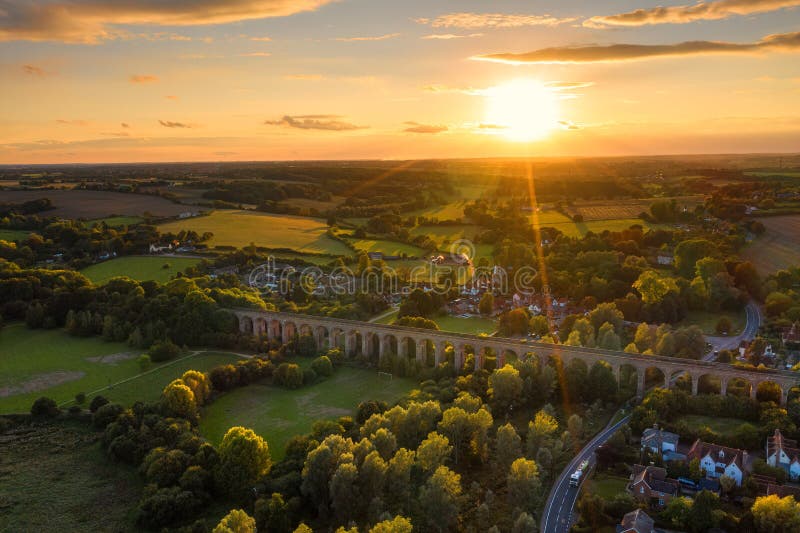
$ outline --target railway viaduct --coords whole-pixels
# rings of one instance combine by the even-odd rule
[[[464,367],[467,347],[473,348],[475,369],[483,368],[487,353],[494,352],[498,368],[504,365],[507,357],[534,353],[544,365],[553,356],[559,357],[565,366],[575,359],[581,359],[590,367],[600,360],[610,365],[619,383],[621,367],[630,366],[637,373],[637,395],[640,399],[645,393],[645,375],[648,370],[654,368],[662,373],[665,388],[669,388],[675,376],[685,374],[691,378],[692,394],[697,395],[699,380],[705,376],[720,379],[720,394],[726,394],[728,385],[732,380],[742,380],[750,389],[750,396],[754,398],[760,384],[771,382],[781,389],[781,403],[785,405],[791,387],[800,384],[800,373],[780,370],[760,370],[739,368],[725,364],[667,357],[644,355],[588,348],[524,341],[517,339],[479,336],[408,327],[280,312],[234,309],[230,311],[238,318],[240,332],[287,342],[297,335],[312,335],[318,348],[339,347],[349,356],[359,354],[380,358],[389,353],[394,353],[401,357],[414,357],[423,365],[431,354],[436,366],[445,361],[445,350],[451,346],[454,351],[454,366],[459,373]]]

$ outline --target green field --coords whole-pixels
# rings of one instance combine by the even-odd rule
[[[375,239],[350,239],[350,242],[358,249],[364,252],[381,252],[385,255],[394,256],[401,256],[403,253],[410,257],[422,257],[426,254],[421,248],[396,241]]]
[[[0,240],[8,241],[9,242],[19,240],[23,240],[27,238],[30,232],[26,230],[14,230],[0,229]]]
[[[165,283],[186,269],[199,263],[201,259],[152,256],[128,256],[114,259],[95,264],[80,271],[95,284],[101,285],[115,277],[126,276],[139,281],[157,281],[161,283]],[[168,264],[169,268],[163,268]]]
[[[490,334],[496,330],[497,325],[494,320],[477,316],[472,316],[468,318],[464,318],[446,315],[442,315],[431,318],[437,323],[441,331],[446,331],[458,333],[464,333],[478,335],[483,333]],[[390,324],[394,323],[397,317],[398,311],[395,311],[382,317],[374,322],[380,324]]]
[[[597,474],[587,481],[587,486],[583,489],[593,494],[598,495],[607,500],[611,500],[621,492],[625,492],[626,487],[629,482],[627,478],[602,474]]]
[[[716,330],[717,322],[724,316],[731,320],[732,328],[729,335],[737,335],[742,331],[746,324],[746,315],[743,309],[741,312],[724,312],[714,313],[703,311],[689,311],[684,319],[680,322],[679,326],[686,326],[695,325],[700,327],[706,335],[717,335]]]
[[[326,232],[328,228],[324,220],[312,218],[234,210],[218,210],[209,215],[171,222],[157,226],[160,232],[176,232],[183,230],[193,230],[200,234],[211,231],[214,235],[209,244],[242,247],[249,246],[252,242],[261,247],[290,249],[300,252],[307,252],[337,255],[352,255],[351,251],[344,244],[327,236]]]
[[[414,382],[409,379],[379,377],[375,370],[353,367],[339,367],[331,377],[319,383],[296,390],[291,390],[265,385],[250,385],[222,395],[204,410],[200,424],[201,433],[211,441],[218,444],[228,429],[233,426],[241,425],[252,429],[268,441],[273,459],[283,457],[286,443],[292,436],[309,432],[314,421],[322,419],[333,419],[347,415],[353,415],[358,404],[362,401],[372,399],[381,400],[391,403],[398,400],[413,388]]]
[[[131,226],[139,224],[145,220],[143,218],[134,216],[118,216],[114,217],[110,217],[91,220],[87,221],[87,224],[91,225],[105,223],[109,227],[113,227],[113,228],[125,226]]]
[[[800,215],[789,215],[759,218],[758,220],[764,224],[766,231],[743,249],[742,254],[743,258],[752,262],[763,277],[779,270],[800,265]]]
[[[42,396],[51,397],[60,404],[70,402],[78,392],[90,393],[141,374],[136,359],[143,351],[132,349],[123,343],[107,343],[98,338],[81,338],[69,336],[62,330],[31,330],[20,324],[13,324],[0,330],[0,413],[28,412],[34,400]],[[101,394],[123,402],[157,399],[164,385],[190,368],[205,370],[237,359],[235,355],[202,354],[188,359],[165,363],[133,381],[118,385]]]
[[[23,428],[25,432],[5,434],[2,446],[2,468],[0,472],[0,531],[7,532],[40,531],[136,531],[134,509],[141,495],[142,481],[135,469],[125,464],[109,460],[97,441],[97,435],[85,422],[57,421]]]
[[[685,422],[690,427],[697,429],[708,427],[716,433],[726,435],[731,435],[738,427],[747,421],[735,418],[719,417],[715,417],[700,415],[681,415],[681,421]]]

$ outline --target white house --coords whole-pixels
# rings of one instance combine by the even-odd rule
[[[797,441],[783,437],[779,429],[776,428],[773,436],[767,438],[766,447],[766,461],[770,466],[782,468],[787,472],[792,480],[796,480],[800,478],[800,450],[797,445]]]
[[[652,428],[646,428],[643,432],[641,439],[641,447],[648,449],[653,453],[658,453],[663,454],[677,451],[679,435],[661,429],[656,425]]]
[[[708,478],[718,478],[724,475],[735,480],[737,486],[741,486],[745,473],[745,466],[748,461],[748,454],[746,451],[703,442],[697,439],[687,454],[687,460],[699,459],[700,466]]]

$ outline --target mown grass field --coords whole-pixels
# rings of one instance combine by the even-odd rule
[[[324,419],[335,419],[341,416],[352,416],[361,401],[372,399],[381,400],[391,403],[398,400],[413,388],[414,382],[409,379],[380,377],[375,370],[353,367],[339,367],[330,378],[313,385],[295,390],[290,390],[272,386],[256,384],[234,390],[219,397],[205,409],[201,417],[200,432],[217,445],[231,426],[244,426],[252,429],[268,441],[273,459],[284,457],[285,444],[292,436],[309,432],[314,421]]]
[[[582,222],[575,222],[571,221],[559,223],[544,223],[540,222],[540,226],[545,227],[549,226],[558,229],[566,235],[572,237],[580,237],[585,236],[588,232],[601,233],[606,230],[611,231],[621,231],[627,229],[632,225],[641,225],[644,229],[665,228],[665,225],[647,223],[640,219],[636,218],[628,218],[626,219],[598,220],[593,220]]]
[[[57,216],[70,219],[84,218],[89,220],[118,215],[140,216],[147,212],[155,216],[175,216],[184,212],[199,212],[197,207],[178,204],[157,196],[127,193],[81,190],[37,190],[23,191],[5,190],[0,192],[0,203],[19,203],[48,197],[56,208],[47,212],[46,216]]]
[[[168,281],[184,270],[199,263],[201,259],[154,256],[150,257],[129,256],[109,260],[89,266],[80,272],[100,286],[115,277],[126,276],[139,281],[156,281],[163,283]]]
[[[1,448],[2,466],[0,470],[0,531],[7,532],[136,531],[134,510],[141,495],[142,482],[136,470],[130,466],[110,460],[101,449],[96,435],[86,423],[65,420],[25,429],[25,433],[5,435]]]
[[[142,352],[121,343],[107,343],[98,338],[81,338],[69,336],[62,330],[30,330],[22,324],[12,324],[0,330],[0,413],[28,412],[34,400],[42,396],[52,397],[59,404],[70,403],[78,392],[90,393],[128,379],[139,376],[135,379],[100,393],[106,397],[125,403],[141,400],[156,400],[165,385],[188,369],[207,370],[218,365],[235,361],[239,358],[233,354],[207,353],[158,365],[143,376],[136,359]]]
[[[587,485],[584,490],[596,495],[600,496],[606,500],[612,500],[619,492],[624,492],[629,480],[626,478],[603,474],[597,474],[587,481]]]
[[[778,270],[800,265],[800,215],[766,217],[758,219],[766,227],[766,232],[744,248],[741,255],[754,264],[762,276],[766,276]]]
[[[478,316],[472,316],[468,318],[463,318],[455,316],[444,315],[431,318],[439,326],[440,330],[445,331],[478,335],[481,334],[492,334],[497,328],[497,322],[491,319]],[[383,316],[374,322],[380,324],[393,324],[397,318],[398,310]]]
[[[337,255],[352,255],[351,251],[344,244],[327,236],[326,232],[328,228],[324,220],[312,218],[270,214],[236,210],[218,210],[209,215],[166,223],[158,226],[160,232],[178,232],[182,230],[193,230],[199,233],[211,232],[215,235],[209,244],[242,247],[249,246],[252,242],[261,247],[290,249],[300,252],[307,252]]]

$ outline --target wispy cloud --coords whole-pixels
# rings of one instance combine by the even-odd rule
[[[290,74],[283,76],[284,79],[289,80],[315,81],[320,81],[325,79],[325,76],[318,74]]]
[[[272,55],[271,53],[267,52],[249,52],[251,53],[247,53],[239,54],[239,57],[268,57]]]
[[[90,124],[88,121],[79,119],[56,119],[56,123],[64,125],[80,126],[82,127],[87,126]]]
[[[796,6],[800,6],[800,0],[716,0],[707,2],[699,2],[695,4],[664,7],[644,8],[624,13],[605,16],[594,16],[583,22],[583,26],[599,28],[611,26],[638,26],[658,24],[681,24],[704,20],[719,20],[738,15],[749,15],[768,12]]]
[[[21,68],[24,73],[32,76],[43,77],[48,75],[48,72],[42,68],[35,65],[25,64]]]
[[[131,127],[130,124],[124,122],[120,124],[121,127],[127,129]]]
[[[484,33],[461,34],[455,34],[449,33],[447,34],[432,34],[426,35],[421,37],[421,39],[428,40],[448,40],[470,38],[478,38],[484,36]]]
[[[431,134],[435,134],[444,132],[448,131],[448,127],[443,125],[429,125],[417,123],[417,122],[410,121],[403,124],[409,126],[402,131],[410,133]]]
[[[270,37],[266,36],[255,36],[248,38],[252,41],[261,42],[271,42],[272,40]]]
[[[335,41],[349,42],[372,41],[380,41],[392,39],[400,36],[402,33],[392,33],[376,36],[367,36],[345,37],[336,38]]]
[[[747,54],[778,51],[793,51],[800,50],[800,32],[769,35],[756,42],[748,43],[737,43],[721,41],[691,41],[674,44],[658,45],[623,44],[597,45],[570,47],[555,47],[540,49],[524,53],[501,53],[481,55],[472,59],[515,64],[535,63],[544,64],[560,64],[626,61],[665,57],[688,56],[710,54]]]
[[[466,29],[489,28],[513,28],[529,26],[554,26],[574,21],[576,17],[566,18],[561,18],[545,15],[512,14],[500,13],[482,13],[460,12],[442,15],[432,19],[424,18],[414,19],[421,24],[426,24],[436,28],[462,28]]]
[[[154,75],[141,75],[137,74],[135,75],[131,75],[129,79],[130,83],[140,84],[157,82],[160,79]]]
[[[285,115],[277,120],[268,120],[264,121],[264,125],[283,126],[300,129],[311,130],[340,131],[348,131],[368,128],[368,126],[361,126],[341,120],[343,117],[339,115]]]
[[[472,96],[486,96],[489,90],[488,88],[466,87],[457,87],[440,84],[431,84],[422,87],[423,91],[435,93],[464,94]],[[595,82],[579,81],[550,81],[543,84],[551,91],[563,92],[561,91],[569,91],[593,86]]]
[[[188,123],[178,122],[172,121],[158,120],[159,124],[164,127],[171,128],[185,128],[189,129],[197,127],[196,125]]]
[[[39,2],[28,0],[0,0],[0,41],[24,40],[39,41],[59,41],[90,44],[120,37],[117,25],[129,25],[186,26],[229,23],[246,20],[288,16],[301,12],[314,10],[335,0],[227,0],[223,3],[216,0],[172,0],[168,2],[161,0],[118,0],[113,2],[98,0],[54,0],[47,2]]]
[[[176,101],[179,100],[179,96],[175,95],[165,95],[165,99]]]

